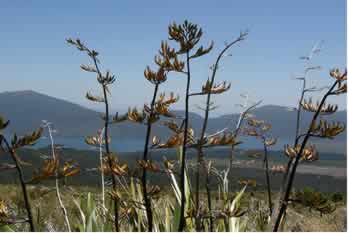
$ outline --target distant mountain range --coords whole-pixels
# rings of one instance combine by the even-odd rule
[[[95,135],[96,131],[102,127],[102,121],[100,117],[100,113],[77,104],[55,98],[32,91],[17,91],[13,92],[6,92],[0,93],[0,115],[11,121],[9,126],[5,133],[15,133],[22,134],[40,126],[42,120],[47,120],[53,123],[55,128],[58,130],[58,135],[64,137],[79,137],[89,135]],[[265,105],[259,107],[252,112],[257,118],[262,119],[272,124],[272,134],[281,139],[291,139],[294,135],[294,128],[297,114],[286,107],[271,105]],[[129,122],[123,123],[111,126],[111,134],[114,139],[120,138],[125,139],[140,139],[145,137],[145,127],[141,125]],[[208,132],[215,132],[226,127],[233,129],[236,124],[238,118],[238,114],[230,114],[209,119]],[[190,112],[190,123],[197,134],[201,128],[203,117],[198,114]],[[154,134],[162,137],[166,137],[170,135],[169,130],[161,124],[155,124],[154,129]],[[330,116],[330,120],[342,122],[346,123],[346,111],[340,111]],[[307,127],[312,113],[304,113],[302,116],[303,121],[302,128]],[[338,137],[336,141],[346,145],[346,133]],[[183,111],[176,111],[176,115],[183,115]]]

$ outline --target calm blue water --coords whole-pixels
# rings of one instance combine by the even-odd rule
[[[110,145],[111,149],[118,152],[131,152],[142,151],[144,147],[144,140],[138,139],[139,140],[134,139],[120,140],[114,139]],[[64,145],[65,148],[71,148],[83,150],[94,150],[95,148],[86,144],[83,137],[54,137],[55,144],[59,144]],[[245,142],[237,147],[243,149],[262,149],[263,147],[261,142],[253,138],[246,138],[241,140],[241,141]],[[49,139],[43,136],[33,148],[39,148],[48,146],[50,143]],[[277,144],[271,147],[271,150],[279,150],[283,149],[284,144],[293,144],[289,141],[285,140],[279,140]]]
[[[142,140],[113,140],[110,146],[112,150],[120,152],[131,152],[142,151],[144,147],[144,141]],[[72,148],[82,150],[95,150],[96,148],[86,144],[83,137],[55,137],[54,139],[54,143],[64,145],[65,148]],[[45,147],[49,145],[50,145],[50,141],[47,137],[42,137],[34,147],[34,148],[38,148]]]

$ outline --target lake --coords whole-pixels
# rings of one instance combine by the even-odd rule
[[[140,139],[128,139],[124,140],[120,139],[113,139],[110,145],[111,150],[119,152],[132,152],[143,151],[144,147],[144,140]],[[72,148],[82,150],[95,150],[95,148],[85,143],[84,138],[82,137],[55,137],[54,140],[55,144],[63,145],[67,148]],[[244,138],[240,140],[243,141],[243,144],[238,145],[238,148],[243,149],[263,149],[263,146],[261,142],[253,138]],[[47,147],[50,143],[49,138],[43,136],[33,148],[38,148]],[[278,140],[277,144],[271,147],[271,150],[282,150],[285,144],[293,144],[288,140]]]

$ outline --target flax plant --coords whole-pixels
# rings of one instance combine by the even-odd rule
[[[315,104],[310,100],[303,100],[301,103],[301,107],[306,111],[314,113],[312,119],[306,132],[298,135],[296,140],[300,141],[302,139],[301,143],[291,148],[288,144],[285,148],[285,153],[289,158],[293,158],[294,162],[291,168],[283,199],[273,227],[273,231],[278,231],[281,222],[286,211],[297,167],[300,161],[314,161],[318,159],[318,152],[314,146],[307,146],[308,140],[312,137],[333,139],[336,136],[345,130],[345,126],[340,123],[329,123],[325,120],[321,119],[318,123],[318,116],[331,114],[336,112],[338,108],[337,105],[326,104],[327,97],[344,94],[347,92],[347,86],[346,82],[347,78],[347,70],[343,74],[337,69],[330,70],[330,76],[335,80],[320,100]]]
[[[211,77],[207,81],[202,87],[202,91],[197,93],[190,94],[190,96],[202,95],[206,95],[206,102],[204,112],[204,118],[201,131],[200,137],[196,148],[197,150],[197,159],[196,182],[196,187],[195,192],[196,196],[195,200],[196,214],[196,220],[197,230],[201,229],[200,217],[198,212],[199,210],[199,201],[200,173],[200,169],[202,165],[204,156],[203,147],[205,143],[207,126],[208,125],[209,113],[213,108],[211,101],[211,94],[221,94],[230,89],[230,85],[225,82],[217,85],[215,83],[215,79],[219,64],[221,60],[227,51],[234,45],[241,41],[245,40],[247,33],[241,33],[238,38],[227,44],[225,46],[219,54],[212,68],[212,72]],[[210,181],[209,176],[210,172],[209,165],[207,165],[206,174],[206,187],[208,198],[209,213],[211,210],[211,204],[209,186]],[[210,218],[210,229],[212,232],[212,218]]]
[[[110,141],[109,132],[109,127],[110,123],[115,123],[126,119],[123,117],[119,118],[117,114],[114,119],[111,120],[109,114],[109,109],[108,94],[110,94],[109,85],[113,84],[116,80],[114,75],[107,71],[103,74],[99,67],[100,62],[98,58],[99,53],[97,51],[90,49],[78,39],[75,40],[71,39],[67,39],[68,43],[74,46],[79,50],[83,52],[87,53],[88,57],[92,59],[93,65],[81,65],[81,69],[87,72],[96,73],[98,83],[101,85],[103,93],[102,96],[96,96],[88,92],[85,97],[91,101],[104,103],[105,109],[105,114],[103,118],[104,122],[104,139],[105,143],[106,159],[108,165],[111,171],[113,171],[113,166],[115,166],[115,157],[113,156],[109,147],[109,139]],[[119,221],[119,201],[116,197],[114,200],[114,222],[115,230],[118,231],[120,230]],[[111,172],[112,186],[115,191],[117,190],[116,174],[113,172]],[[101,167],[101,172],[105,172],[104,170],[104,166]],[[97,141],[94,144],[92,139],[92,144],[94,145],[98,144]]]
[[[300,97],[296,109],[295,107],[296,113],[296,123],[294,141],[294,147],[298,146],[299,142],[298,136],[301,130],[300,128],[301,122],[302,106],[301,104],[306,94],[310,92],[321,91],[323,88],[308,87],[308,82],[309,74],[314,71],[318,70],[322,67],[316,66],[312,64],[312,60],[315,56],[319,54],[321,50],[320,47],[321,42],[317,42],[319,43],[315,44],[308,55],[309,56],[303,56],[299,58],[304,61],[304,69],[303,73],[300,77],[296,77],[296,80],[302,82]],[[287,183],[288,179],[289,172],[295,158],[289,158],[287,165],[283,168],[284,172],[280,189],[280,197],[279,202],[276,202],[275,209],[278,209],[280,204],[282,201],[282,197],[284,194],[284,190]],[[274,220],[276,216],[272,216],[272,220]]]
[[[21,186],[24,201],[27,214],[27,218],[23,221],[28,223],[30,227],[30,231],[35,232],[35,229],[31,207],[31,205],[27,189],[27,184],[25,180],[24,181],[23,165],[30,165],[22,160],[17,154],[16,150],[25,146],[29,146],[34,145],[41,136],[43,130],[41,127],[36,130],[32,133],[23,136],[18,138],[15,133],[10,143],[3,134],[2,131],[9,125],[10,121],[5,121],[0,115],[0,149],[5,152],[9,153],[15,165],[10,167],[17,170],[18,176]]]
[[[60,195],[59,180],[59,173],[58,169],[56,169],[55,174],[55,186],[56,194],[60,207],[62,211],[67,228],[69,232],[71,232],[71,228],[70,223],[67,212],[66,208],[62,200],[61,193]],[[59,164],[59,158],[57,154],[55,152],[55,146],[53,137],[53,133],[51,127],[51,123],[47,121],[43,121],[44,126],[42,127],[47,128],[50,140],[51,146],[52,159],[58,162]]]
[[[186,75],[187,80],[186,84],[185,101],[184,133],[181,163],[181,170],[180,184],[181,194],[185,193],[185,180],[184,176],[186,167],[186,154],[188,141],[189,129],[189,99],[190,95],[191,75],[190,65],[192,60],[196,58],[200,57],[210,52],[213,46],[213,42],[206,48],[200,46],[197,50],[193,52],[199,42],[203,34],[202,29],[198,27],[198,25],[192,23],[185,20],[183,24],[178,25],[174,23],[168,26],[169,40],[175,41],[179,46],[179,50],[175,52],[178,54],[183,54],[185,58],[186,71],[182,72]],[[180,223],[177,231],[183,231],[185,226],[185,206],[186,200],[183,194],[181,200]]]
[[[176,52],[168,46],[167,42],[162,42],[159,54],[154,58],[158,66],[158,70],[156,71],[151,70],[149,66],[145,69],[144,74],[145,78],[152,84],[154,85],[154,90],[150,106],[144,104],[144,109],[142,113],[138,113],[136,109],[129,110],[128,119],[135,122],[141,123],[145,123],[146,127],[146,135],[143,154],[142,167],[142,178],[141,176],[143,200],[146,210],[148,225],[148,231],[153,231],[153,216],[150,197],[148,196],[147,185],[147,173],[148,167],[143,165],[151,165],[151,160],[148,159],[150,137],[152,129],[152,124],[158,121],[161,115],[167,117],[171,117],[175,116],[169,111],[169,105],[176,103],[179,99],[179,97],[175,97],[172,92],[166,100],[165,93],[161,94],[157,100],[159,86],[167,80],[168,73],[172,71],[182,72],[184,68],[184,63],[179,61]],[[153,143],[154,145],[156,142],[156,138],[154,138]]]
[[[258,120],[254,118],[252,118],[247,121],[249,127],[245,129],[245,131],[246,135],[254,137],[261,140],[262,144],[263,144],[264,154],[264,158],[263,163],[265,170],[266,183],[267,187],[268,199],[269,213],[269,217],[273,216],[272,215],[273,210],[273,206],[271,194],[271,187],[269,171],[270,171],[269,165],[268,152],[268,147],[270,147],[276,144],[277,140],[277,139],[270,136],[268,132],[271,128],[271,124],[267,123],[266,122],[262,120]]]

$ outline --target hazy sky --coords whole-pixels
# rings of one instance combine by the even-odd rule
[[[185,0],[163,1],[110,1],[70,1],[30,1],[2,0],[0,7],[0,92],[29,89],[85,105],[89,102],[83,98],[87,90],[99,91],[94,75],[83,72],[78,68],[80,64],[88,64],[88,58],[64,42],[67,37],[78,37],[91,47],[99,51],[103,69],[109,69],[119,78],[111,89],[113,94],[111,101],[113,109],[125,109],[129,106],[141,106],[145,102],[149,102],[153,87],[143,78],[143,71],[147,64],[153,65],[153,57],[157,53],[161,40],[167,39],[167,25],[174,21],[179,23],[187,19],[202,26],[204,33],[202,44],[206,44],[213,39],[215,43],[215,49],[211,54],[193,63],[192,91],[198,91],[210,73],[209,67],[215,60],[218,52],[223,48],[224,42],[235,39],[241,30],[249,29],[248,39],[231,50],[232,56],[225,57],[218,74],[218,80],[226,80],[232,83],[231,91],[213,99],[219,107],[217,114],[233,112],[237,110],[235,104],[241,101],[240,94],[247,91],[255,99],[262,99],[264,104],[292,106],[297,102],[300,84],[290,78],[303,70],[303,61],[299,60],[300,56],[307,55],[317,41],[323,41],[321,54],[313,60],[314,65],[322,65],[322,70],[311,75],[314,85],[324,85],[330,82],[328,71],[334,67],[345,68],[346,60],[346,8],[344,0],[321,0],[261,1],[253,0],[235,1],[229,0],[191,1]],[[171,75],[162,90],[175,92],[183,96],[186,79],[181,75]],[[332,101],[338,101],[341,107],[346,106],[346,97],[342,96]],[[193,105],[202,103],[203,99],[193,98]],[[175,107],[182,108],[183,101]]]

